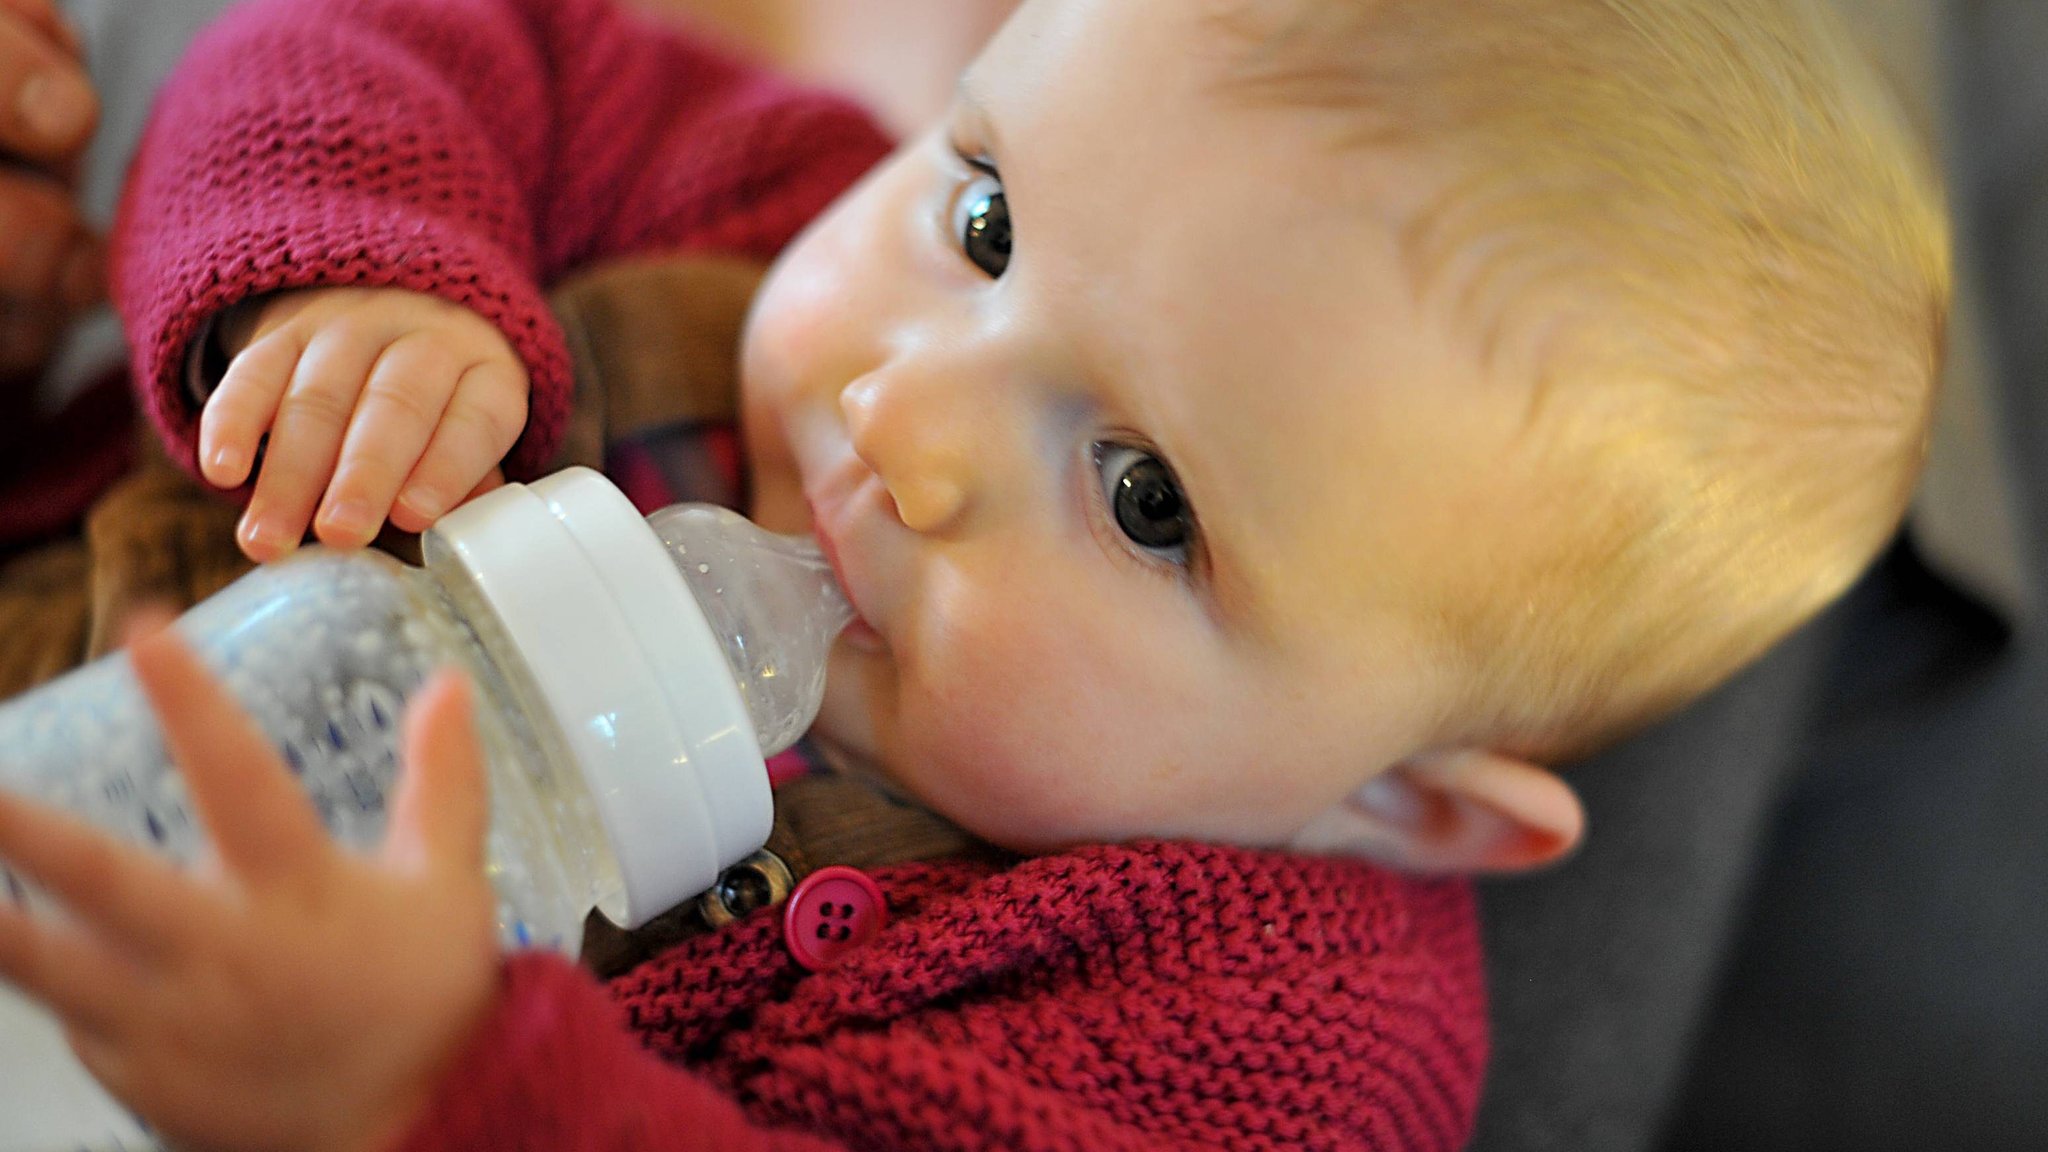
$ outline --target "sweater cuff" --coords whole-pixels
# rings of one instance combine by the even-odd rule
[[[203,320],[191,340],[186,358],[185,375],[185,392],[195,412],[203,412],[206,403],[224,378],[227,362],[216,342],[219,330],[218,315],[213,315]]]
[[[543,1148],[568,1152],[603,1149],[715,1148],[730,1152],[784,1148],[820,1149],[833,1146],[814,1138],[756,1128],[735,1101],[689,1071],[668,1065],[641,1046],[622,1011],[589,973],[553,953],[519,952],[505,960],[497,1006],[442,1079],[431,1101],[393,1152],[417,1152],[453,1148]]]
[[[137,380],[144,408],[167,439],[174,459],[196,474],[198,407],[194,402],[192,364],[201,362],[217,316],[248,298],[297,288],[327,286],[393,287],[433,295],[470,308],[498,327],[526,366],[531,383],[528,424],[503,463],[508,479],[523,480],[538,475],[555,453],[568,416],[571,388],[566,342],[529,270],[493,245],[434,222],[354,221],[361,240],[342,242],[340,225],[309,229],[309,237],[240,229],[219,222],[175,239],[142,236],[129,247],[121,307],[135,344]],[[431,260],[415,255],[422,247],[435,253]]]
[[[496,1147],[508,1127],[524,1128],[525,1136],[511,1143],[533,1147],[580,1147],[563,1127],[570,1111],[586,1103],[581,1092],[570,1090],[591,1071],[587,1050],[597,1033],[592,1021],[618,1026],[603,995],[588,975],[552,954],[522,952],[509,956],[502,968],[496,1007],[442,1079],[427,1108],[394,1152],[427,1152],[431,1149]]]

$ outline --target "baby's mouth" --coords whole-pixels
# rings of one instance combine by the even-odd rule
[[[792,419],[789,436],[799,488],[809,516],[811,532],[856,616],[839,635],[855,650],[874,652],[887,651],[885,638],[869,619],[869,600],[877,590],[863,586],[873,575],[861,549],[863,522],[861,506],[865,489],[875,476],[853,450],[835,414],[812,413],[808,419]],[[854,567],[847,564],[849,544]]]
[[[819,513],[819,507],[812,502],[810,508],[814,536],[836,580],[854,611],[854,619],[841,631],[841,638],[857,649],[864,651],[886,651],[886,642],[864,615],[841,558],[835,531]]]

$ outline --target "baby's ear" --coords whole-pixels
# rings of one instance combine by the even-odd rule
[[[1560,860],[1577,846],[1584,828],[1584,811],[1573,789],[1553,772],[1519,759],[1487,751],[1462,749],[1419,755],[1376,776],[1303,828],[1289,845],[1298,852],[1363,856],[1403,870],[1428,873],[1508,873],[1539,867]]]

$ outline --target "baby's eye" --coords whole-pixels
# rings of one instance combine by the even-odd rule
[[[1005,196],[1000,179],[993,170],[971,160],[982,173],[963,189],[954,205],[954,230],[966,258],[991,278],[1000,278],[1006,269],[1011,252],[1012,232]]]
[[[1094,456],[1109,513],[1120,532],[1141,550],[1178,564],[1186,564],[1194,533],[1194,512],[1182,494],[1178,481],[1166,463],[1148,451],[1127,445],[1105,442],[1094,446]]]

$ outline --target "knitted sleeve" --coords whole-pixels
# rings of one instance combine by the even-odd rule
[[[267,0],[238,9],[199,40],[164,90],[138,152],[116,226],[115,296],[132,340],[143,404],[185,466],[194,467],[197,413],[183,380],[191,340],[218,311],[252,295],[311,285],[399,286],[467,305],[501,327],[533,378],[528,427],[505,464],[514,477],[530,474],[550,458],[567,419],[571,390],[563,338],[544,306],[543,287],[569,270],[611,256],[689,249],[766,258],[887,149],[885,138],[852,106],[748,68],[602,0]]]
[[[507,965],[498,1008],[472,1041],[435,1098],[395,1152],[432,1152],[443,1149],[532,1148],[561,1152],[657,1152],[664,1149],[716,1149],[722,1152],[830,1152],[843,1146],[798,1130],[761,1127],[748,1119],[734,1100],[697,1076],[667,1063],[636,1045],[623,1017],[589,975],[557,957],[537,953],[516,955]]]

